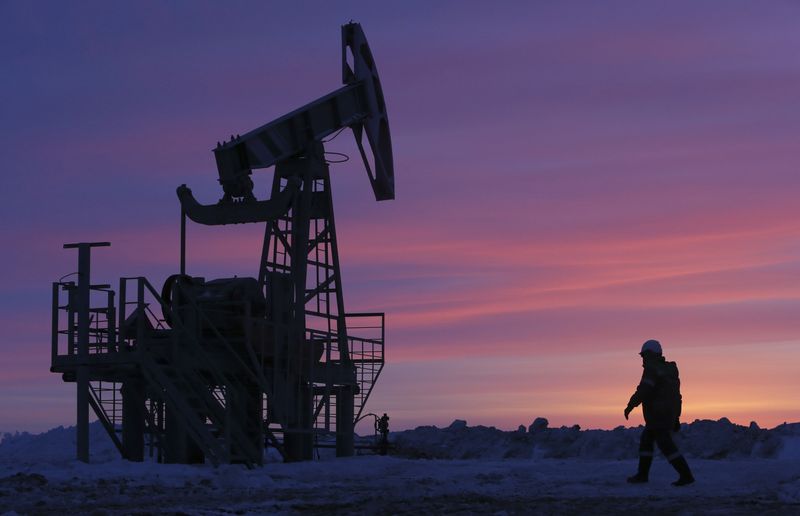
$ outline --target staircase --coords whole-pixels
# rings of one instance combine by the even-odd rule
[[[232,462],[243,463],[249,468],[255,466],[254,457],[260,462],[262,448],[249,439],[244,429],[234,423],[235,418],[231,418],[227,412],[230,393],[224,393],[227,386],[238,384],[243,378],[229,378],[221,369],[207,351],[213,345],[185,328],[178,313],[171,313],[173,341],[184,358],[180,364],[174,363],[164,355],[146,350],[138,354],[142,373],[148,385],[149,390],[160,393],[164,401],[173,409],[181,424],[206,457],[215,465]],[[236,355],[222,335],[212,327],[216,338],[213,346],[223,348],[232,355]],[[139,278],[153,297],[169,312],[171,307],[166,306],[150,284],[143,278]],[[251,379],[258,379],[248,367]],[[211,322],[204,318],[206,326]],[[202,310],[197,311],[203,319]],[[159,320],[158,326],[164,322]]]
[[[101,423],[119,452],[122,454],[123,450],[121,439],[122,429],[122,399],[120,391],[121,383],[117,382],[110,382],[96,381],[89,384],[89,403]]]

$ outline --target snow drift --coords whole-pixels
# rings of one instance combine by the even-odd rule
[[[516,431],[503,431],[494,427],[470,426],[463,420],[455,420],[449,427],[422,426],[409,430],[391,433],[392,455],[408,458],[447,459],[573,459],[621,460],[637,458],[641,427],[618,427],[612,430],[582,430],[576,425],[572,427],[549,428],[545,418],[536,418],[529,428],[521,427]],[[683,424],[674,438],[680,450],[690,458],[717,459],[766,458],[800,458],[800,423],[783,424],[771,429],[763,429],[754,424],[747,426],[733,424],[726,417],[719,420],[697,420],[689,424]],[[16,433],[3,435],[0,445],[0,463],[16,461],[57,463],[72,460],[75,455],[75,427],[58,427],[42,434]],[[97,421],[90,426],[92,463],[102,463],[117,460],[120,456],[100,425]],[[362,437],[358,440],[363,444],[371,441],[372,437]],[[268,456],[273,462],[276,458],[274,453]]]
[[[581,430],[577,425],[572,427],[548,428],[545,418],[537,418],[527,430],[522,425],[518,431],[503,431],[493,427],[479,426],[469,427],[464,420],[456,420],[448,427],[422,426],[415,429],[392,434],[396,455],[412,458],[465,459],[551,458],[562,459],[572,458],[587,459],[632,459],[638,457],[638,445],[642,427],[625,428],[621,426],[611,430]],[[754,423],[747,427],[731,423],[726,417],[717,421],[697,420],[690,424],[683,424],[675,439],[679,449],[689,457],[709,459],[744,458],[777,458],[800,457],[800,423],[784,424],[772,429],[761,429]]]

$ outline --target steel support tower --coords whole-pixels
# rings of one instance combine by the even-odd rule
[[[275,446],[287,461],[310,459],[319,440],[334,436],[337,456],[353,454],[354,426],[383,367],[384,321],[383,313],[349,314],[345,313],[328,164],[325,159],[324,138],[349,126],[353,131],[377,200],[394,198],[394,174],[386,108],[374,61],[360,26],[352,22],[342,27],[343,87],[246,134],[218,144],[214,151],[223,195],[218,204],[200,205],[185,185],[178,188],[181,211],[181,272],[168,278],[159,292],[144,277],[121,278],[118,291],[89,282],[89,248],[103,244],[69,244],[79,250],[78,283],[61,281],[53,284],[52,370],[78,385],[78,459],[88,461],[88,409],[90,405],[125,459],[141,462],[148,453],[161,461],[262,464],[264,444]],[[256,277],[207,280],[186,274],[186,219],[205,225],[262,223],[266,226],[262,252]],[[254,169],[275,167],[269,199],[257,200],[250,177]],[[348,327],[358,328],[359,335],[349,334]]]

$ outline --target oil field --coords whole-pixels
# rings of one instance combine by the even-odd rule
[[[800,325],[800,179],[800,110],[799,9],[789,1],[756,7],[744,2],[678,0],[662,5],[632,1],[339,3],[66,2],[0,2],[0,146],[3,156],[0,273],[0,514],[619,514],[800,514]]]

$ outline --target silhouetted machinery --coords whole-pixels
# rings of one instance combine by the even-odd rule
[[[352,128],[377,201],[394,199],[394,176],[388,118],[377,70],[360,24],[350,23],[342,27],[343,87],[244,135],[234,137],[214,149],[223,197],[214,205],[201,205],[184,184],[177,191],[181,206],[181,271],[168,278],[159,292],[144,278],[121,278],[118,292],[90,282],[90,249],[107,243],[66,244],[80,253],[77,281],[60,281],[53,284],[52,370],[77,383],[78,458],[88,462],[88,412],[90,405],[125,458],[140,462],[148,451],[164,461],[261,464],[265,445],[275,446],[288,461],[310,459],[321,438],[334,434],[337,456],[353,455],[355,424],[383,367],[384,313],[345,313],[329,176],[323,139],[347,127]],[[208,280],[186,274],[185,217],[202,225],[266,223],[258,277]],[[274,167],[270,199],[258,200],[253,191],[252,170]]]

